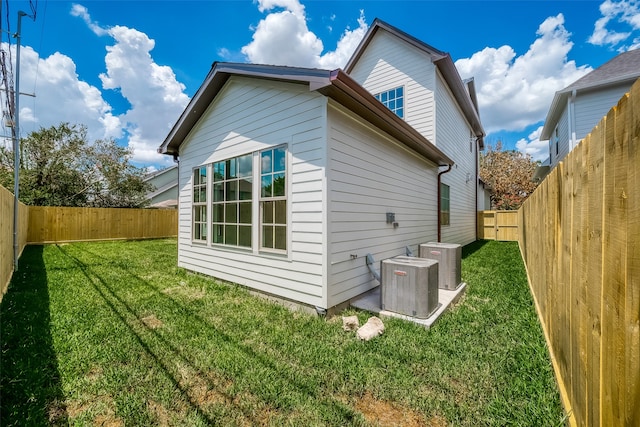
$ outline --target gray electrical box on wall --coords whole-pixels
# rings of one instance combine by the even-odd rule
[[[438,285],[440,289],[453,290],[457,289],[461,282],[461,245],[456,244],[432,242],[419,245],[419,257],[427,259],[435,260],[439,262],[439,283]]]
[[[381,309],[418,318],[427,318],[437,310],[438,306],[438,263],[433,260],[413,257],[401,256],[381,261]]]

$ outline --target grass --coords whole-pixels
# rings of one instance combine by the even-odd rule
[[[511,243],[477,242],[463,249],[463,278],[468,284],[466,295],[429,330],[398,319],[385,319],[386,333],[370,342],[357,341],[353,332],[343,332],[341,318],[325,319],[298,312],[250,295],[245,289],[176,268],[176,240],[88,243],[27,247],[0,308],[1,342],[0,424],[7,425],[186,425],[193,426],[216,425],[431,425],[435,426],[520,425],[545,426],[562,424],[563,412],[541,330],[534,311],[517,245]],[[344,315],[357,315],[362,325],[371,313],[349,310]]]

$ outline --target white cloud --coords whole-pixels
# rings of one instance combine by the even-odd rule
[[[297,0],[258,0],[258,9],[262,12],[269,12],[265,18],[260,21],[254,29],[253,40],[242,48],[242,52],[250,62],[256,63],[332,69],[344,66],[366,32],[368,28],[362,10],[358,22],[358,27],[353,30],[346,29],[338,42],[336,50],[328,52],[323,54],[324,46],[322,42],[314,33],[309,30],[304,6]],[[281,47],[287,45],[287,50]]]
[[[177,80],[173,70],[169,67],[156,64],[150,54],[156,43],[143,32],[123,26],[116,26],[104,29],[92,21],[85,7],[75,5],[71,14],[81,17],[93,32],[98,35],[107,35],[113,38],[115,43],[107,48],[105,59],[106,71],[99,76],[105,89],[117,90],[129,103],[131,108],[115,120],[111,117],[104,117],[101,122],[103,127],[111,132],[118,130],[128,136],[128,146],[133,149],[133,161],[140,163],[169,164],[171,159],[157,153],[157,148],[164,139],[174,123],[187,105],[189,98],[184,92],[185,86]]]
[[[542,131],[543,127],[542,125],[528,135],[527,139],[523,138],[516,142],[516,147],[520,152],[531,155],[532,159],[535,161],[545,161],[549,156],[548,141],[540,141],[539,137]]]
[[[74,124],[83,124],[87,126],[90,140],[115,137],[120,133],[119,119],[112,114],[111,107],[103,98],[99,89],[79,79],[75,64],[71,58],[57,52],[46,58],[40,58],[38,53],[28,46],[23,46],[21,50],[20,69],[20,91],[24,93],[35,92],[35,97],[22,96],[20,100],[20,132],[23,137],[34,131],[67,122]],[[3,43],[3,50],[7,51],[10,47]],[[11,45],[12,52],[16,46]],[[12,55],[15,59],[15,50]]]
[[[623,0],[619,1],[605,0],[599,7],[602,18],[598,19],[594,25],[594,30],[588,41],[589,43],[600,46],[616,47],[620,51],[632,50],[636,48],[640,47],[640,37],[635,37],[629,45],[620,44],[631,36],[640,32],[640,3],[636,0]],[[611,26],[625,26],[628,31],[619,31],[615,29],[611,29]]]
[[[570,39],[570,33],[564,28],[564,16],[560,14],[548,18],[539,26],[536,39],[525,54],[518,56],[512,47],[506,45],[496,49],[487,47],[468,58],[459,59],[455,64],[463,78],[474,77],[477,85],[480,113],[485,130],[489,133],[501,130],[521,131],[528,126],[543,120],[556,91],[565,87],[592,70],[589,66],[576,66],[575,61],[569,61],[567,56],[573,45]]]

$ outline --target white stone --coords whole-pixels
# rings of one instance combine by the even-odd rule
[[[361,340],[367,341],[380,335],[384,332],[385,328],[383,323],[378,317],[372,316],[374,317],[369,318],[367,322],[361,327],[357,331],[356,336]]]
[[[354,315],[355,316],[344,316],[342,317],[343,325],[343,330],[346,331],[354,331],[358,329],[360,325],[359,326],[359,321],[358,317]]]

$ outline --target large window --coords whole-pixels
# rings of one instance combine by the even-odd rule
[[[260,152],[261,168],[261,192],[260,196],[261,248],[287,251],[287,215],[286,182],[286,148],[282,146]]]
[[[373,96],[381,102],[388,108],[401,118],[405,119],[404,118],[404,88],[401,86],[387,91],[376,94]]]
[[[450,188],[448,185],[441,183],[440,186],[440,213],[441,225],[450,225]]]
[[[207,166],[202,166],[193,170],[193,193],[192,197],[193,201],[193,240],[206,242],[207,238]]]
[[[252,168],[253,154],[249,154],[218,162],[213,164],[213,183],[212,222],[213,230],[212,243],[251,248],[252,222]]]

